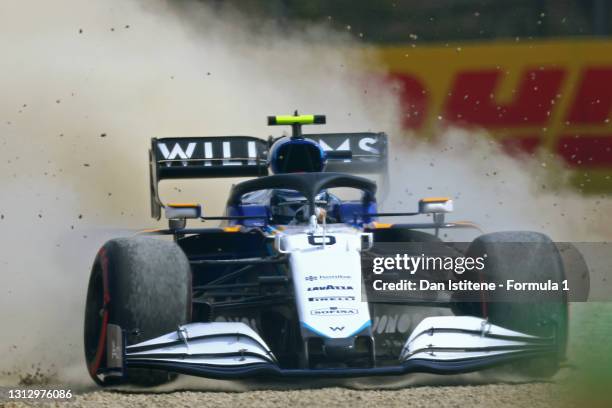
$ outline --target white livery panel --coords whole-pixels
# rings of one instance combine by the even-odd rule
[[[347,229],[336,231],[331,229],[324,233],[320,229],[311,234],[285,234],[280,239],[284,252],[290,253],[289,260],[300,323],[302,327],[319,336],[331,338],[346,338],[357,334],[369,326],[371,322],[367,300],[362,292],[362,281],[360,252],[362,239],[360,232]]]

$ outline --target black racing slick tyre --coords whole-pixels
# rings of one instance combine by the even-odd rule
[[[521,332],[537,336],[554,338],[555,351],[546,357],[521,361],[508,367],[515,372],[534,377],[549,377],[557,372],[561,361],[565,359],[565,355],[568,335],[568,305],[567,294],[562,290],[551,292],[529,292],[529,299],[519,297],[514,301],[508,301],[508,293],[504,290],[482,291],[482,302],[458,302],[457,307],[461,313],[487,318],[490,323]],[[475,239],[468,248],[466,256],[476,258],[486,256],[485,267],[474,280],[482,282],[493,282],[504,285],[508,279],[518,282],[545,282],[549,280],[560,284],[565,278],[563,261],[555,244],[545,235],[533,232],[498,232],[483,235]]]
[[[85,358],[90,376],[98,385],[112,385],[117,383],[116,377],[103,376],[106,358],[106,335],[108,324],[119,325],[125,334],[127,345],[138,343],[176,330],[177,326],[189,322],[191,317],[191,270],[188,260],[182,250],[174,242],[146,237],[130,237],[110,240],[100,249],[95,259],[91,272],[86,302],[84,333]],[[174,379],[167,372],[145,369],[128,368],[123,382],[141,385],[158,385]]]

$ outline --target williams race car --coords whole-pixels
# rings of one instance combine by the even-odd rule
[[[291,125],[292,136],[264,139],[247,136],[153,138],[150,153],[150,181],[152,217],[159,220],[164,213],[169,227],[109,241],[97,253],[91,272],[86,302],[84,336],[85,358],[90,375],[99,385],[126,383],[151,385],[167,382],[179,373],[213,378],[282,377],[328,377],[394,375],[416,372],[447,374],[468,372],[500,365],[535,375],[552,375],[564,359],[567,336],[567,294],[558,290],[540,302],[535,294],[529,302],[514,302],[494,292],[479,292],[477,297],[464,297],[458,291],[418,297],[396,292],[380,297],[371,290],[379,276],[372,274],[371,259],[388,249],[411,243],[417,256],[434,244],[437,253],[453,259],[466,256],[487,258],[486,267],[470,278],[477,283],[511,280],[562,282],[565,278],[563,260],[548,237],[534,232],[501,232],[482,235],[466,246],[445,242],[437,235],[446,228],[474,228],[474,224],[444,220],[454,204],[447,198],[424,198],[419,202],[418,211],[409,213],[378,213],[376,183],[355,173],[387,176],[388,147],[385,133],[302,133],[302,125],[326,123],[323,115],[293,115],[268,117],[269,125]],[[232,186],[224,216],[206,216],[197,203],[163,203],[157,190],[160,180],[212,177],[250,177]],[[407,217],[425,214],[432,222],[416,223],[383,223],[384,216]],[[222,221],[218,228],[188,228],[187,221]],[[340,199],[338,191],[355,191],[357,199]],[[518,243],[521,255],[499,243]],[[452,274],[439,279],[459,279]]]

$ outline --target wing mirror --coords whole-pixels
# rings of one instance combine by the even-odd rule
[[[450,198],[446,197],[434,197],[430,198],[424,198],[419,201],[419,213],[425,214],[448,213],[453,212],[453,202]]]
[[[440,225],[444,224],[445,218],[444,214],[449,213],[453,211],[453,202],[450,198],[446,197],[433,197],[431,198],[424,198],[419,201],[419,213],[424,214],[433,214],[433,218],[434,224]],[[436,227],[436,235],[438,234],[438,230]]]
[[[164,206],[165,216],[169,221],[170,229],[178,229],[186,227],[186,219],[199,219],[202,215],[202,209],[200,205],[196,203],[169,203]]]

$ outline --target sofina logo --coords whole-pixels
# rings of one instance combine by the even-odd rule
[[[313,310],[310,313],[315,316],[341,315],[354,315],[358,314],[358,310],[354,308],[345,308],[331,307],[326,308],[322,308]]]

